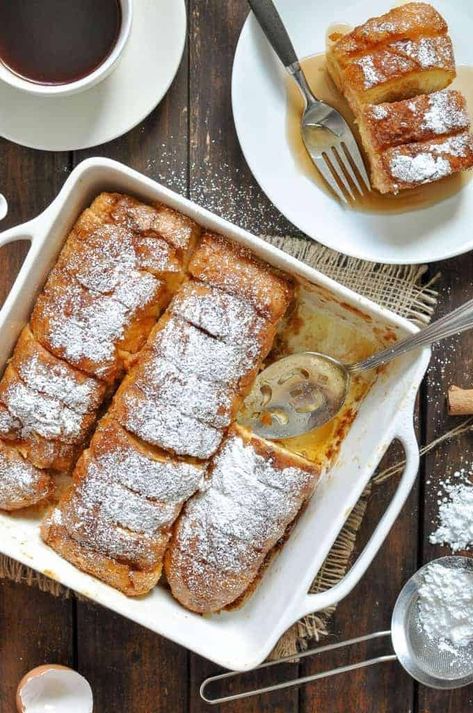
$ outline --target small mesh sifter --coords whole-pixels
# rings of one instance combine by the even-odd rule
[[[452,649],[438,646],[438,642],[429,638],[421,627],[418,620],[418,611],[419,589],[429,568],[435,563],[450,568],[473,571],[473,558],[456,556],[450,556],[437,559],[423,566],[410,578],[401,591],[394,606],[390,630],[377,632],[342,642],[312,649],[297,655],[297,660],[374,639],[390,637],[394,652],[330,670],[264,687],[217,698],[212,698],[205,694],[211,684],[244,675],[239,672],[230,672],[207,678],[201,685],[200,694],[205,703],[218,704],[301,685],[338,674],[397,659],[408,673],[421,684],[438,689],[450,689],[463,687],[473,682],[473,641],[463,648],[460,656]],[[284,662],[294,661],[294,655],[257,666],[253,671],[269,668]]]

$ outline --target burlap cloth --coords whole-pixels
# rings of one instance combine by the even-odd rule
[[[436,304],[437,294],[433,286],[435,278],[426,283],[424,278],[428,269],[424,266],[392,266],[370,263],[347,257],[309,241],[293,237],[265,237],[268,241],[337,281],[383,306],[421,326],[429,322]],[[357,533],[362,521],[373,486],[380,485],[403,468],[401,463],[399,466],[375,475],[348,518],[344,527],[311,587],[311,592],[318,592],[336,584],[344,575],[349,565],[354,548]],[[335,607],[307,616],[292,627],[282,638],[273,652],[273,656],[289,655],[305,648],[308,641],[327,635],[327,624]],[[0,577],[34,586],[55,596],[69,597],[75,595],[56,582],[15,561],[0,555]],[[469,420],[453,432],[444,436],[441,440],[454,436],[471,426]],[[436,443],[427,447],[433,448]]]

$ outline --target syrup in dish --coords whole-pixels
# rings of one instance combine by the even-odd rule
[[[451,175],[441,180],[394,194],[382,194],[374,190],[356,199],[350,206],[355,210],[376,213],[401,213],[426,208],[455,194],[472,180],[472,172],[464,172]],[[310,178],[318,187],[329,195],[333,195],[325,182],[314,166],[305,148],[302,138],[300,126],[303,109],[303,101],[296,83],[288,76],[287,83],[287,138],[296,163],[300,171]],[[313,93],[319,98],[337,109],[345,118],[353,132],[363,154],[363,148],[358,128],[351,110],[345,98],[339,93],[326,70],[325,52],[301,60],[301,64]],[[457,77],[449,88],[458,90],[465,95],[470,113],[473,113],[473,66],[457,66]],[[328,32],[330,38],[335,39],[352,28],[345,25],[333,25]]]
[[[319,300],[318,290],[314,290],[311,285],[299,289],[294,310],[288,318],[280,332],[277,342],[266,365],[275,360],[297,352],[312,351],[330,354],[343,362],[350,363],[362,360],[373,354],[392,340],[398,338],[393,334],[379,334],[368,324],[363,329],[362,320],[366,315],[351,315],[348,306],[342,306],[335,315],[330,306],[323,305]],[[378,376],[376,371],[357,374],[352,380],[347,398],[342,408],[336,416],[323,426],[296,437],[286,439],[279,442],[287,449],[313,462],[326,469],[334,462],[342,443],[356,416],[361,403]]]

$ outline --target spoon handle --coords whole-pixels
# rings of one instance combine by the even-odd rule
[[[448,337],[473,328],[473,300],[469,300],[461,306],[425,328],[403,340],[363,361],[352,364],[347,366],[348,372],[353,373],[368,370],[389,362],[394,359],[410,351],[442,340]]]

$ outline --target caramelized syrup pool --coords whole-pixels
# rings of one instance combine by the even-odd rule
[[[371,212],[401,213],[428,207],[455,194],[467,183],[471,180],[471,172],[464,172],[447,177],[434,183],[403,191],[396,195],[389,194],[383,195],[374,190],[357,200],[352,206],[355,210]],[[301,94],[294,80],[288,77],[287,89],[288,93],[287,131],[288,139],[295,160],[301,171],[313,180],[319,188],[332,195],[329,189],[315,168],[303,144],[300,127],[303,105]],[[301,64],[314,94],[340,111],[352,129],[360,148],[362,148],[360,137],[352,112],[343,96],[339,93],[328,74],[325,64],[325,54],[319,54],[302,60]],[[457,77],[451,87],[460,91],[465,95],[470,113],[473,113],[473,67],[459,66],[457,70]],[[330,37],[335,39],[351,28],[342,25],[330,27]]]
[[[108,57],[117,41],[121,25],[121,8],[119,0],[0,0],[0,61],[14,73],[31,82],[50,85],[66,84],[80,79],[91,73]]]

